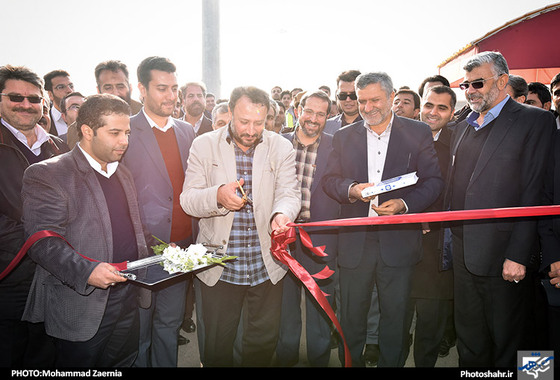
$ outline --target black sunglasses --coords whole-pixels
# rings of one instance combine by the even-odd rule
[[[488,80],[496,78],[495,76],[490,78],[484,79],[478,79],[471,82],[464,82],[459,84],[459,86],[461,90],[465,90],[469,88],[471,86],[475,89],[479,89],[483,88],[485,82]]]
[[[346,93],[342,92],[342,93],[337,94],[337,98],[340,100],[345,100],[349,97],[352,100],[357,100],[357,96],[355,92]]]
[[[37,104],[41,102],[43,98],[35,95],[27,96],[16,94],[9,94],[1,93],[0,95],[6,96],[9,97],[10,101],[15,103],[19,103],[23,102],[26,97],[30,103]]]

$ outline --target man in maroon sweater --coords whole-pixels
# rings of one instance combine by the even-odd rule
[[[192,227],[191,218],[184,212],[179,204],[190,147],[194,136],[193,126],[171,117],[177,100],[178,88],[175,65],[164,57],[149,57],[140,63],[138,70],[139,88],[144,105],[141,111],[131,118],[131,138],[123,162],[132,172],[137,189],[140,206],[146,225],[153,235],[167,242],[173,242],[182,247],[188,247],[192,242]],[[177,353],[179,333],[184,314],[187,285],[187,281],[182,281],[152,292],[152,306],[148,309],[140,309],[141,330],[139,355],[135,365],[143,367],[156,366],[175,367],[177,363]]]

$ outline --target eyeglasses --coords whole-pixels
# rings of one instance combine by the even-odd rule
[[[0,95],[5,96],[9,98],[11,102],[17,103],[21,103],[22,102],[27,98],[30,103],[37,104],[41,102],[43,98],[43,97],[35,95],[27,96],[16,94],[9,94],[1,93]]]
[[[483,88],[485,82],[491,79],[495,79],[497,77],[495,76],[490,78],[484,79],[478,79],[471,82],[464,82],[459,84],[459,86],[461,90],[467,90],[471,85],[473,89],[479,89]]]
[[[65,90],[67,88],[71,90],[75,89],[74,88],[74,85],[71,83],[67,84],[60,84],[55,86],[54,89],[59,90]]]
[[[357,100],[357,96],[355,92],[351,92],[347,93],[343,92],[336,95],[339,100],[345,100],[349,97],[352,100]]]
[[[311,118],[315,115],[318,118],[322,119],[327,117],[327,114],[322,112],[314,112],[313,110],[306,108],[304,108],[303,111],[304,114]]]

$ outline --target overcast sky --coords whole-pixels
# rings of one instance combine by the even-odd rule
[[[416,89],[423,78],[436,73],[440,63],[472,41],[513,19],[553,3],[541,0],[424,0],[379,1],[375,0],[220,0],[220,25],[221,97],[227,97],[233,88],[240,85],[254,85],[266,90],[277,84],[286,89],[297,87],[313,90],[324,83],[334,88],[336,77],[342,70],[385,71],[392,77],[396,88],[405,85]],[[141,60],[154,54],[168,57],[177,65],[179,84],[202,79],[202,45],[201,0],[101,0],[91,1],[59,0],[1,0],[0,5],[3,35],[0,50],[0,64],[26,65],[41,76],[51,70],[62,68],[70,72],[76,90],[88,95],[96,92],[94,74],[95,64],[108,59],[118,59],[128,64],[134,99],[138,97],[136,69]]]

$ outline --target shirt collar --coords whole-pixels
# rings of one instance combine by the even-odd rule
[[[307,147],[318,146],[320,142],[322,131],[318,136],[318,137],[313,143],[306,145],[302,143],[298,136],[297,132],[300,128],[299,123],[294,132],[294,139],[299,145]]]
[[[391,111],[391,119],[386,129],[379,135],[370,128],[368,123],[364,120],[364,124],[363,124],[367,131],[374,134],[378,136],[382,136],[389,135],[391,131],[393,122],[394,122],[394,118],[395,114]]]
[[[506,97],[495,106],[488,111],[484,118],[482,125],[478,124],[477,120],[480,115],[480,113],[473,111],[470,112],[466,119],[467,123],[475,128],[475,130],[479,130],[487,125],[492,121],[498,117],[507,101],[509,100],[510,96],[506,94]]]
[[[173,121],[171,117],[168,117],[166,125],[162,127],[158,126],[146,113],[144,108],[142,108],[142,111],[149,124],[151,128],[156,128],[164,132],[168,130],[173,127]]]
[[[37,137],[37,141],[30,148],[28,145],[26,136],[19,130],[11,125],[5,120],[1,119],[2,124],[21,142],[31,151],[36,155],[40,154],[40,149],[41,145],[50,139],[50,138],[46,131],[42,127],[38,125],[35,126],[34,130]]]
[[[55,106],[51,107],[51,113],[54,120],[52,121],[58,121],[62,120],[62,114]]]
[[[119,162],[117,161],[111,162],[107,164],[107,172],[103,171],[100,163],[96,161],[93,157],[84,150],[81,147],[79,142],[78,141],[77,145],[81,151],[92,168],[97,172],[107,178],[109,178],[116,172]]]

